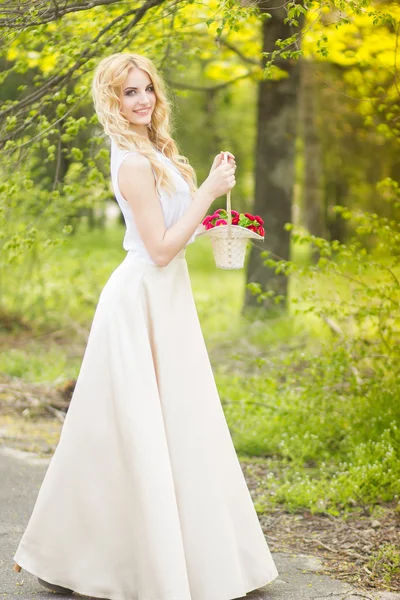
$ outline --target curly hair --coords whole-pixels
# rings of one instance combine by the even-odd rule
[[[152,81],[156,97],[156,102],[149,133],[149,138],[153,146],[159,150],[171,160],[188,184],[193,196],[197,189],[196,174],[186,157],[180,154],[177,145],[172,138],[170,132],[171,109],[166,90],[165,84],[152,61],[144,56],[134,53],[115,53],[101,60],[96,67],[92,83],[92,94],[94,106],[99,121],[102,125],[106,134],[123,150],[137,150],[148,158],[155,172],[157,181],[157,189],[160,193],[162,186],[168,192],[174,193],[175,188],[171,175],[165,167],[157,158],[157,154],[142,142],[143,138],[135,132],[130,122],[121,112],[121,96],[123,84],[131,68],[136,67],[146,72]]]

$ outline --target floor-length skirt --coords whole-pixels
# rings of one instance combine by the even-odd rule
[[[184,248],[168,265],[163,267],[138,260],[129,253],[111,275],[100,295],[76,385],[57,446],[40,489],[31,517],[13,559],[24,569],[47,581],[86,595],[114,600],[228,600],[239,597],[272,581],[278,574],[263,533],[235,451],[220,401],[194,301]]]

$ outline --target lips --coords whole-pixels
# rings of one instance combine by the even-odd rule
[[[150,108],[142,110],[139,110],[133,111],[137,114],[146,115],[150,110]]]

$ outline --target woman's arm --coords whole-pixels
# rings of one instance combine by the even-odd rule
[[[161,204],[157,195],[154,177],[150,162],[147,157],[135,155],[127,155],[120,166],[118,176],[118,185],[121,193],[131,207],[139,233],[150,256],[155,263],[160,266],[166,266],[179,252],[187,243],[203,219],[210,206],[216,198],[225,193],[235,185],[234,168],[229,163],[223,164],[215,169],[198,189],[190,206],[183,216],[172,226],[166,230]]]

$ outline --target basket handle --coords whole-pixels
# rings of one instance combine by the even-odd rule
[[[228,238],[232,238],[231,226],[232,222],[231,205],[231,191],[230,189],[227,193],[227,203],[228,223]],[[228,157],[226,152],[225,151],[223,161],[224,163],[228,163]]]

